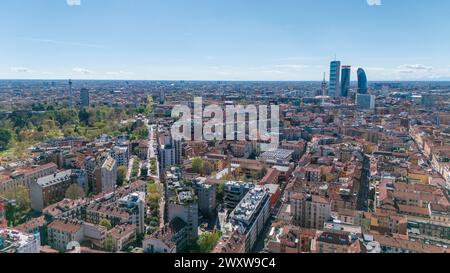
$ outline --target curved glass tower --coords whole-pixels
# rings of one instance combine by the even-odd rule
[[[368,84],[367,77],[365,71],[361,68],[359,68],[357,72],[358,80],[358,93],[361,94],[367,94],[368,92]]]

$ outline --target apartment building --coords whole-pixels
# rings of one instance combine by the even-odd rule
[[[122,250],[136,240],[136,232],[137,228],[134,225],[126,223],[126,224],[116,226],[107,232],[107,236],[111,236],[113,245],[112,247],[112,251],[120,251]]]
[[[23,186],[29,188],[31,183],[38,179],[52,174],[57,171],[57,165],[53,163],[42,165],[23,166],[15,169],[10,170],[6,170],[0,173],[0,193],[3,193],[9,190],[12,190],[19,186]]]
[[[193,186],[196,192],[198,199],[198,204],[200,212],[205,216],[209,217],[214,215],[216,211],[217,204],[216,197],[216,190],[217,186],[213,183],[208,183],[208,179],[204,178],[199,178],[194,181]]]
[[[80,242],[83,240],[84,236],[83,226],[83,222],[75,220],[62,219],[54,221],[48,225],[48,240],[49,244],[52,248],[61,251],[59,252],[64,252],[68,250],[68,246],[70,242]]]
[[[64,199],[65,194],[67,190],[76,180],[76,174],[73,174],[71,169],[40,178],[30,184],[30,189],[31,205],[32,209],[37,211],[41,211],[47,206],[58,202]]]
[[[176,192],[176,195],[169,200],[168,211],[168,220],[171,221],[177,217],[183,220],[187,224],[188,238],[189,241],[195,240],[198,236],[198,200],[193,191],[188,190]]]
[[[59,218],[49,224],[47,229],[48,231],[48,240],[49,244],[52,248],[61,252],[72,250],[73,244],[79,244],[85,241],[89,241],[98,247],[103,249],[105,240],[107,233],[106,227],[94,224],[79,220],[66,218]]]
[[[232,212],[230,215],[230,221],[234,228],[238,230],[238,232],[246,236],[245,246],[246,252],[251,252],[254,247],[256,242],[264,229],[270,214],[270,198],[268,192],[262,187],[257,186],[249,191]]]
[[[167,224],[159,230],[151,235],[146,237],[143,242],[143,246],[144,252],[149,253],[179,253],[183,251],[188,245],[188,228],[187,223],[180,218],[176,217]]]
[[[331,215],[331,208],[329,200],[317,195],[311,195],[303,193],[295,193],[290,197],[291,211],[293,218],[294,224],[295,224],[301,227],[322,230],[325,222],[329,220]]]
[[[108,193],[113,191],[117,181],[117,168],[118,166],[116,161],[110,154],[104,153],[97,157],[86,157],[84,161],[84,165],[87,177],[89,188],[89,192],[92,192],[96,194],[101,193]]]
[[[229,210],[233,210],[245,196],[248,192],[248,191],[254,187],[254,184],[250,183],[235,181],[227,181],[224,187],[224,204],[225,208]]]

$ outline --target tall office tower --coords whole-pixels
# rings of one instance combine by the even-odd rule
[[[80,105],[83,107],[89,107],[90,103],[89,90],[85,88],[82,88],[80,92]]]
[[[341,95],[344,97],[348,97],[350,87],[351,71],[351,66],[342,66],[341,87]]]
[[[72,85],[73,83],[71,79],[69,79],[69,97],[68,99],[69,103],[69,107],[73,107],[74,103],[73,102],[73,98]]]
[[[361,68],[359,68],[357,72],[358,80],[358,94],[367,94],[368,92],[368,84],[367,77],[365,71]]]
[[[363,110],[373,110],[375,107],[375,99],[376,99],[374,95],[364,94],[357,94],[356,97],[356,104],[358,109]]]
[[[330,65],[330,79],[329,90],[328,95],[331,97],[340,97],[340,68],[341,64],[340,61],[332,61]]]
[[[165,104],[165,92],[163,88],[161,88],[160,93],[159,102],[161,105]]]

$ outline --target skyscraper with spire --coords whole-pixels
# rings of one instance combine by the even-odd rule
[[[326,72],[324,72],[324,75],[323,80],[321,86],[322,94],[320,95],[325,96],[327,95],[327,85],[326,76]]]
[[[321,96],[322,97],[321,100],[321,105],[324,105],[325,101],[325,97],[327,94],[327,85],[326,76],[326,72],[324,72],[324,75],[323,80],[321,86],[322,93]]]

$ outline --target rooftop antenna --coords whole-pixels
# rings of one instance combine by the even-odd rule
[[[326,78],[326,72],[324,72],[324,75],[322,83],[322,96],[325,96],[326,87],[327,83]]]
[[[72,87],[73,83],[71,79],[69,79],[69,106],[71,109],[74,105],[73,92]],[[73,146],[73,141],[71,137],[70,144],[70,149],[72,152]]]
[[[69,106],[72,107],[73,105],[73,100],[72,85],[73,83],[71,79],[69,79],[69,98],[70,96],[69,101]]]
[[[322,85],[322,93],[321,104],[323,105],[325,101],[324,102],[324,97],[326,94],[327,85],[326,78],[326,72],[324,72],[324,75]]]

